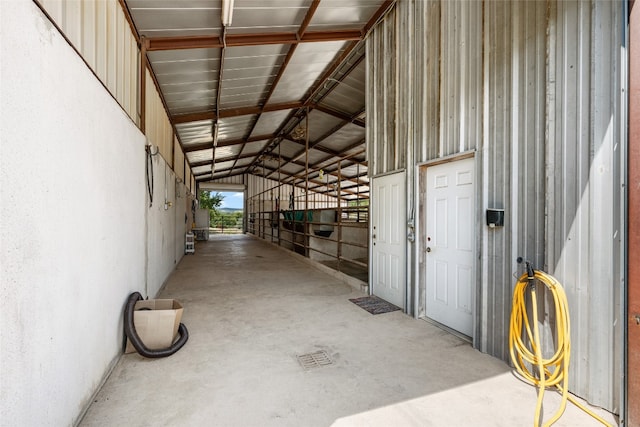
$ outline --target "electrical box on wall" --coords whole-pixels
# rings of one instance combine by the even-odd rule
[[[491,228],[500,227],[504,226],[504,209],[487,209],[486,214],[486,219],[487,225]]]

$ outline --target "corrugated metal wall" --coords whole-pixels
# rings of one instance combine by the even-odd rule
[[[482,3],[477,1],[457,1],[453,2],[443,1],[440,7],[440,30],[441,34],[438,54],[440,58],[440,92],[438,157],[441,157],[477,148],[481,136],[482,74]]]
[[[213,180],[207,182],[226,184],[240,185],[244,185],[245,183],[245,175],[235,175],[228,177],[220,178]]]
[[[368,84],[366,90],[366,103],[367,117],[375,117],[375,120],[368,120],[366,134],[367,158],[370,176],[372,176],[406,167],[404,159],[407,151],[407,141],[399,141],[396,134],[396,124],[398,112],[396,106],[396,100],[398,88],[398,81],[396,69],[396,56],[392,55],[385,56],[383,52],[390,52],[401,49],[396,44],[396,12],[392,11],[385,20],[380,23],[375,31],[371,33],[366,46],[367,69],[366,76]],[[373,170],[370,165],[375,165]]]
[[[140,125],[139,85],[140,51],[134,34],[118,0],[33,0],[42,7],[112,95],[135,123]],[[183,176],[187,186],[193,194],[195,190],[195,180],[189,168],[185,173],[183,166],[177,163],[183,161],[184,155],[179,145],[175,146],[172,126],[154,82],[151,78],[151,74],[146,71],[146,119],[145,128],[149,143],[158,146],[161,155],[179,176]]]
[[[367,149],[371,176],[407,167],[410,193],[419,194],[420,186],[413,183],[418,164],[475,149],[478,168],[478,245],[479,249],[477,315],[474,345],[483,351],[508,360],[508,332],[514,274],[522,273],[515,260],[520,255],[558,277],[567,289],[572,321],[572,391],[593,403],[618,413],[620,403],[621,347],[619,331],[622,235],[621,224],[621,102],[620,71],[623,25],[622,2],[574,1],[398,1],[395,10],[375,29],[367,41]],[[506,210],[506,227],[491,230],[483,224],[486,207]],[[409,212],[422,204],[410,194]],[[416,261],[415,246],[408,242],[408,249]],[[423,273],[420,269],[415,280],[420,281]]]
[[[368,74],[367,117],[374,117],[367,129],[368,159],[373,162],[372,176],[404,168],[411,164],[470,150],[477,148],[482,132],[482,3],[475,1],[442,2],[438,1],[401,1],[397,6],[369,37],[367,45]],[[393,49],[403,53],[395,56],[387,55]],[[399,27],[405,31],[395,31]],[[449,37],[440,37],[446,33]]]
[[[584,394],[593,402],[618,412],[620,401],[616,398],[622,375],[620,365],[622,345],[620,339],[620,294],[623,286],[621,271],[622,231],[621,149],[624,142],[621,126],[621,59],[624,18],[621,2],[556,2],[550,9],[548,129],[548,189],[547,194],[548,212],[546,261],[548,270],[560,279],[565,287],[570,304],[572,327],[572,351],[576,356],[572,365],[572,387],[579,394]]]
[[[81,54],[83,58],[135,123],[139,124],[139,114],[137,102],[137,75],[139,51],[135,37],[130,28],[124,13],[117,0],[102,1],[86,0],[36,0],[63,31],[68,40]]]
[[[506,227],[491,229],[482,225],[482,294],[478,308],[482,319],[476,332],[480,338],[478,345],[480,349],[506,360],[509,352],[507,340],[514,274],[520,272],[515,260],[520,256],[533,262],[535,266],[542,268],[544,263],[545,109],[546,102],[545,63],[546,3],[542,2],[488,2],[484,4],[483,81],[484,103],[482,140],[480,157],[482,161],[482,209],[493,208],[505,209]]]
[[[146,123],[145,132],[149,144],[156,145],[161,156],[166,160],[170,167],[174,168],[174,151],[173,153],[174,134],[172,126],[157,89],[149,71],[147,69],[146,74]]]
[[[174,158],[174,165],[173,169],[177,177],[181,179],[184,183],[186,178],[185,171],[185,157],[178,140],[174,134],[173,148]]]

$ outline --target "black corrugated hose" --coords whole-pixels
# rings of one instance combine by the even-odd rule
[[[150,201],[149,206],[150,208],[153,204],[153,191],[154,183],[152,154],[151,151],[151,146],[145,146],[146,154],[146,165],[145,163],[146,171],[146,179],[147,189]]]
[[[125,334],[139,354],[148,358],[160,358],[170,356],[182,348],[187,341],[189,336],[186,326],[181,322],[178,330],[180,337],[167,349],[152,350],[146,347],[135,330],[134,319],[134,310],[136,302],[143,299],[142,295],[138,292],[134,292],[129,297],[125,307],[124,320],[124,330]]]

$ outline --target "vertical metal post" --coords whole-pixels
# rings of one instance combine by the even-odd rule
[[[342,179],[341,170],[341,165],[342,161],[338,161],[338,176],[337,187],[338,207],[337,211],[338,213],[337,224],[338,232],[337,238],[338,242],[337,253],[337,270],[341,272],[342,246],[342,204],[341,183]]]
[[[281,244],[281,233],[279,215],[280,209],[280,205],[282,202],[282,193],[281,188],[282,190],[281,171],[281,142],[278,145],[278,205],[279,205],[276,213],[277,217],[276,218],[277,224],[278,242],[278,246],[282,245]]]
[[[640,2],[629,1],[629,95],[628,118],[628,183],[627,187],[628,201],[627,219],[628,223],[627,284],[627,297],[628,301],[626,350],[627,354],[627,377],[626,394],[627,414],[626,425],[631,426],[640,425],[640,264],[638,260],[640,256],[640,193],[638,189],[640,185]]]
[[[356,163],[356,171],[357,169],[356,178],[356,185],[357,183],[356,190],[356,220],[359,224],[360,220],[360,201],[359,194],[360,182],[359,184],[360,177],[359,170],[360,162]]]
[[[308,244],[308,223],[307,219],[308,211],[308,201],[309,179],[308,175],[309,173],[309,107],[306,108],[305,123],[305,200],[304,221],[303,240],[305,252],[305,256],[309,257]]]
[[[260,214],[260,218],[261,236],[264,240],[265,236],[265,227],[264,220],[266,195],[265,196],[267,184],[265,179],[264,156],[262,159],[262,188],[261,197],[262,205]]]

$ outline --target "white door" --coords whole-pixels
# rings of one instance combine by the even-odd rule
[[[406,239],[406,172],[402,172],[372,179],[371,231],[371,247],[370,278],[373,294],[399,307],[404,308],[404,304],[406,257],[405,253]]]
[[[474,158],[469,158],[426,168],[426,241],[421,244],[426,253],[426,316],[468,336],[472,336],[473,318],[473,306],[475,291],[474,261],[475,247]]]

